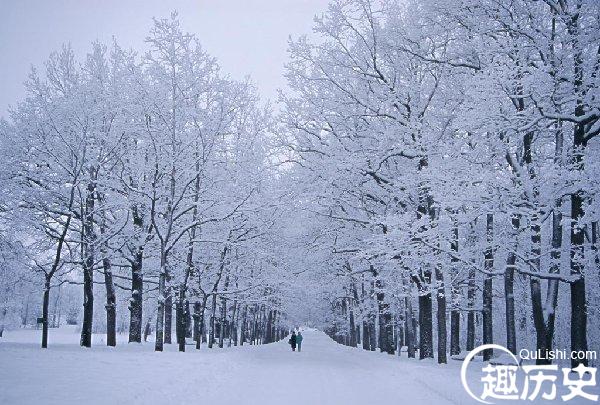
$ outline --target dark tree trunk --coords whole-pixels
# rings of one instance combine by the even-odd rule
[[[7,312],[7,308],[5,306],[2,310],[2,312],[0,318],[0,338],[3,337],[3,334],[5,326],[5,320]]]
[[[129,342],[134,342],[141,343],[142,333],[143,301],[143,249],[139,248],[137,251],[131,265],[131,273],[132,277],[131,290],[131,298],[129,302],[130,319],[129,330]]]
[[[116,347],[116,300],[115,287],[113,279],[112,268],[111,262],[108,251],[109,251],[108,242],[106,239],[106,214],[103,207],[104,203],[104,199],[101,195],[97,195],[98,201],[101,208],[100,231],[103,241],[100,246],[100,250],[102,257],[102,263],[104,275],[104,281],[106,292],[106,302],[105,306],[106,314],[106,320],[107,346]]]
[[[436,297],[437,303],[437,322],[438,344],[438,363],[447,363],[447,337],[446,314],[446,298],[444,280],[439,263],[436,268],[437,293]]]
[[[354,316],[354,312],[352,306],[352,302],[350,299],[349,304],[349,322],[350,334],[349,345],[353,347],[356,347],[357,345],[356,328]]]
[[[217,300],[217,296],[213,292],[212,304],[212,308],[210,318],[210,328],[209,333],[208,348],[212,348],[215,340],[216,318]]]
[[[155,333],[156,337],[155,342],[155,351],[163,351],[164,326],[165,306],[164,302],[160,297],[157,307],[157,312],[156,329]]]
[[[583,266],[584,257],[583,253],[584,237],[584,233],[577,221],[583,217],[583,203],[581,195],[574,193],[571,197],[571,202],[572,206],[571,211],[572,222],[571,229],[571,274],[579,277],[576,281],[570,284],[571,302],[571,351],[582,352],[587,351],[587,308],[585,286],[585,281],[583,276],[584,264]],[[571,366],[574,368],[581,364],[588,366],[588,359],[571,359]]]
[[[475,340],[475,294],[476,288],[475,284],[476,278],[475,267],[470,265],[469,270],[467,293],[468,308],[467,319],[466,349],[466,350],[471,352],[474,348]],[[475,247],[477,238],[475,232],[476,220],[470,224],[470,229],[468,237],[468,245],[471,247]],[[474,259],[471,260],[474,266]]]
[[[368,327],[369,325],[369,347],[370,351],[376,351],[377,347],[377,340],[375,324],[375,315],[371,315]]]
[[[267,316],[267,322],[266,329],[265,333],[266,333],[265,339],[265,343],[270,343],[272,342],[271,331],[271,326],[273,322],[273,311],[269,311],[269,313]]]
[[[198,301],[197,300],[194,304],[193,325],[193,339],[196,343],[196,349],[200,349],[201,343],[200,319],[201,313],[201,306],[202,304]]]
[[[234,300],[233,306],[230,326],[229,333],[229,345],[231,345],[232,341],[234,346],[237,346],[238,342],[238,337],[237,339],[238,331],[238,317],[239,319],[238,310],[238,305],[236,300]],[[273,315],[274,319],[273,324],[275,324],[276,312],[275,310]],[[274,329],[272,335],[274,340]]]
[[[590,248],[593,253],[594,260],[594,264],[595,262],[597,268],[600,269],[600,257],[598,243],[598,232],[599,234],[598,225],[598,221],[593,221],[591,225],[591,243]]]
[[[94,228],[95,190],[95,184],[92,180],[87,187],[87,193],[85,201],[85,211],[83,229],[83,240],[84,266],[83,264],[84,286],[83,319],[80,344],[85,347],[91,347],[92,339],[93,309],[94,298],[93,293],[93,273],[95,261],[95,247],[96,237]]]
[[[547,341],[546,336],[546,327],[543,310],[541,283],[540,279],[536,277],[530,276],[530,289],[533,319],[536,333],[536,348],[539,352],[544,354],[541,359],[536,359],[536,364],[549,364],[546,353],[549,348],[546,345]],[[531,238],[531,253],[533,266],[535,272],[541,272],[541,230],[538,212],[536,208],[531,216],[530,224]],[[530,165],[532,164],[531,153],[531,145],[533,134],[527,134],[524,141],[524,150],[525,162]],[[530,168],[530,176],[534,179],[534,172]]]
[[[364,350],[370,350],[369,333],[369,326],[367,321],[365,320],[364,319],[362,323],[363,327],[363,333],[362,346]]]
[[[181,352],[185,352],[185,345],[186,341],[185,336],[185,329],[186,331],[185,321],[184,306],[182,301],[179,298],[176,302],[176,337],[178,345],[178,350]]]
[[[206,321],[205,317],[206,307],[208,296],[204,296],[203,303],[201,308],[200,321],[200,335],[201,343],[203,342],[207,342],[206,335]]]
[[[459,271],[458,266],[459,261],[457,256],[459,249],[459,238],[458,225],[455,219],[453,227],[453,235],[451,245],[451,249],[454,254],[451,259],[452,270],[451,274],[452,278],[451,285],[451,301],[450,324],[450,355],[457,355],[461,352],[460,345],[460,314],[459,310],[460,306],[460,288],[458,280]]]
[[[512,236],[514,240],[513,246],[513,250],[508,253],[506,264],[506,268],[504,276],[505,298],[506,327],[507,343],[507,349],[516,354],[517,347],[516,338],[515,312],[514,291],[514,277],[516,269],[516,253],[518,246],[518,235],[520,227],[520,216],[514,214],[511,219],[513,234]]]
[[[431,271],[425,268],[420,275],[413,275],[412,279],[417,286],[418,291],[419,317],[419,351],[420,359],[429,358],[433,358],[433,326],[432,303],[432,296],[430,288],[431,280]]]
[[[451,331],[450,329],[451,337],[451,342],[450,355],[459,355],[461,350],[460,345],[460,311],[451,311]]]
[[[475,310],[474,306],[475,302],[475,272],[471,269],[469,272],[469,278],[467,296],[468,301],[469,305],[469,309],[467,315],[467,322],[466,345],[466,350],[471,352],[474,348],[475,340]]]
[[[571,194],[571,226],[570,233],[571,245],[570,260],[571,274],[579,277],[576,281],[570,284],[571,304],[571,351],[584,352],[588,351],[587,336],[587,309],[584,272],[584,235],[582,222],[584,215],[583,205],[584,201],[584,190],[580,189]],[[583,82],[583,59],[582,50],[579,46],[579,10],[574,10],[568,23],[567,27],[573,43],[573,47],[576,51],[573,57],[574,92],[576,96],[574,113],[576,117],[583,117],[586,113],[582,94],[586,91]],[[573,162],[578,173],[583,177],[585,151],[587,146],[586,127],[584,123],[578,123],[573,125]],[[581,364],[588,366],[588,359],[572,359],[571,364],[573,368]]]
[[[163,351],[164,345],[164,327],[165,317],[166,287],[166,282],[167,276],[166,271],[166,256],[163,250],[161,252],[161,271],[159,277],[159,285],[157,309],[157,314],[155,336],[155,351]]]
[[[411,297],[405,297],[405,306],[406,310],[405,319],[406,341],[407,350],[407,354],[409,358],[415,358],[416,347],[415,340],[415,336],[414,317],[412,307],[412,301]]]
[[[397,326],[396,331],[396,346],[397,354],[401,356],[401,348],[406,345],[405,344],[404,316],[400,314],[397,318],[396,322]]]
[[[505,293],[506,332],[506,339],[507,349],[516,355],[516,339],[515,316],[514,289],[515,257],[514,255],[508,254],[506,270],[504,275]]]
[[[83,318],[80,345],[86,347],[91,347],[93,314],[93,268],[88,266],[93,266],[93,260],[89,260],[84,269],[84,303]]]
[[[430,358],[434,358],[433,351],[432,312],[432,300],[431,291],[421,292],[419,296],[419,349],[420,359]]]
[[[228,326],[227,317],[227,300],[224,295],[221,299],[221,314],[220,319],[219,342],[219,348],[224,348],[224,340],[227,334],[227,324]],[[227,291],[229,278],[227,277],[225,281],[225,291]]]
[[[185,337],[188,338],[192,338],[193,334],[192,314],[190,306],[190,302],[187,300],[185,300],[185,311],[184,309],[185,318],[184,323],[185,321]]]
[[[266,314],[266,309],[264,305],[262,305],[260,310],[259,323],[258,321],[259,329],[258,327],[259,335],[259,344],[263,344],[264,342],[265,334]]]
[[[561,257],[563,228],[562,223],[562,197],[559,197],[556,201],[555,207],[552,214],[552,242],[550,273],[558,274],[561,270]],[[555,324],[555,313],[558,296],[558,290],[559,284],[558,280],[549,280],[546,301],[546,310],[547,314],[546,329],[546,346],[551,349],[553,346],[553,340]],[[564,135],[561,121],[555,124],[555,146],[554,161],[556,165],[560,167],[564,166],[563,156],[564,148]],[[556,18],[553,15],[552,24],[552,35],[551,40],[554,41],[555,37]],[[553,45],[551,50],[554,51]]]
[[[433,358],[433,333],[432,296],[430,288],[431,280],[431,269],[426,265],[420,269],[420,274],[414,275],[413,279],[417,285],[419,293],[419,349],[420,359],[429,358]],[[417,208],[417,218],[422,219],[429,214],[431,220],[433,211],[433,199],[428,190],[427,184],[424,181],[419,187],[419,204]],[[419,160],[418,170],[420,171],[428,166],[428,160],[426,155]],[[418,229],[422,232],[427,232],[427,226],[423,225]]]
[[[251,314],[251,318],[249,322],[248,328],[249,336],[249,342],[252,346],[253,345],[255,344],[256,336],[256,322],[257,314],[258,308],[257,310],[257,305],[254,305],[254,307],[250,309]]]
[[[486,274],[484,278],[482,315],[483,319],[482,326],[483,324],[483,344],[489,344],[493,343],[493,327],[492,312],[493,302],[492,277],[490,274]],[[486,227],[486,237],[487,245],[485,253],[485,258],[484,267],[486,271],[493,272],[493,214],[487,214]],[[493,354],[492,350],[488,349],[483,352],[483,357],[484,361],[490,360]]]
[[[552,251],[551,254],[551,258],[552,262],[550,270],[551,273],[560,273],[561,261],[562,237],[563,228],[562,225],[562,213],[560,212],[562,204],[559,199],[553,215]],[[547,315],[546,326],[546,337],[547,341],[546,346],[551,350],[553,346],[553,340],[555,325],[555,313],[558,297],[558,290],[559,284],[558,280],[549,280],[546,301],[546,311]]]
[[[107,346],[116,346],[116,299],[110,260],[106,255],[103,259],[103,265],[106,290],[106,306],[105,304],[107,321]]]
[[[393,331],[392,319],[388,304],[385,300],[385,295],[382,290],[383,286],[381,280],[377,278],[376,284],[377,292],[376,296],[378,304],[379,328],[379,347],[381,352],[385,352],[389,354],[394,354]]]
[[[50,285],[51,280],[48,278],[46,278],[44,289],[43,299],[42,316],[42,348],[48,348],[48,321],[49,303],[51,284]]]
[[[164,308],[165,312],[164,321],[164,344],[171,344],[172,340],[173,306],[173,298],[169,287],[167,287],[167,295]],[[170,279],[167,277],[167,281]]]
[[[245,343],[246,337],[247,319],[248,307],[249,306],[245,305],[241,321],[240,330],[240,346],[241,346]]]

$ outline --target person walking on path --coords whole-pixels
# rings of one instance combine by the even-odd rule
[[[296,337],[296,341],[298,350],[299,353],[301,350],[301,346],[303,338],[303,337],[300,331],[298,331],[298,333]]]
[[[295,331],[293,331],[291,336],[288,342],[291,345],[292,351],[295,351],[297,342],[297,337]]]

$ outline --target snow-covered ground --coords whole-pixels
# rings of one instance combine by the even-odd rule
[[[318,404],[365,405],[381,403],[391,404],[464,404],[477,403],[464,392],[460,380],[460,362],[451,360],[451,364],[440,366],[428,361],[411,360],[338,345],[321,332],[309,329],[304,332],[303,352],[293,353],[284,341],[268,345],[194,351],[191,345],[186,353],[176,353],[176,345],[166,345],[166,352],[154,353],[152,344],[121,344],[114,349],[101,346],[101,337],[97,336],[92,350],[78,347],[78,334],[72,329],[51,330],[50,348],[44,351],[38,347],[39,331],[28,330],[8,331],[0,341],[0,404],[87,404],[211,404],[311,405]],[[568,402],[590,404],[587,400]]]

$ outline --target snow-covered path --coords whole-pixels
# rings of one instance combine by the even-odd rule
[[[459,376],[460,362],[439,366],[427,361],[421,362],[338,345],[321,332],[306,330],[302,353],[291,352],[285,341],[267,345],[195,351],[191,346],[187,353],[175,353],[176,345],[170,345],[165,353],[153,353],[151,344],[137,345],[122,344],[116,348],[109,348],[98,345],[89,350],[76,346],[76,333],[72,334],[75,341],[70,343],[56,343],[47,350],[41,350],[33,343],[11,342],[10,331],[0,343],[0,404],[168,404],[269,404],[304,405],[323,404],[364,405],[380,403],[395,404],[466,404],[475,403],[462,389]]]

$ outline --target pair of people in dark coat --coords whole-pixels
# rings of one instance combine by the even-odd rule
[[[295,351],[297,346],[299,353],[301,350],[301,346],[303,338],[303,337],[300,331],[299,331],[297,335],[295,331],[293,331],[291,336],[288,342],[291,345],[292,351]]]

